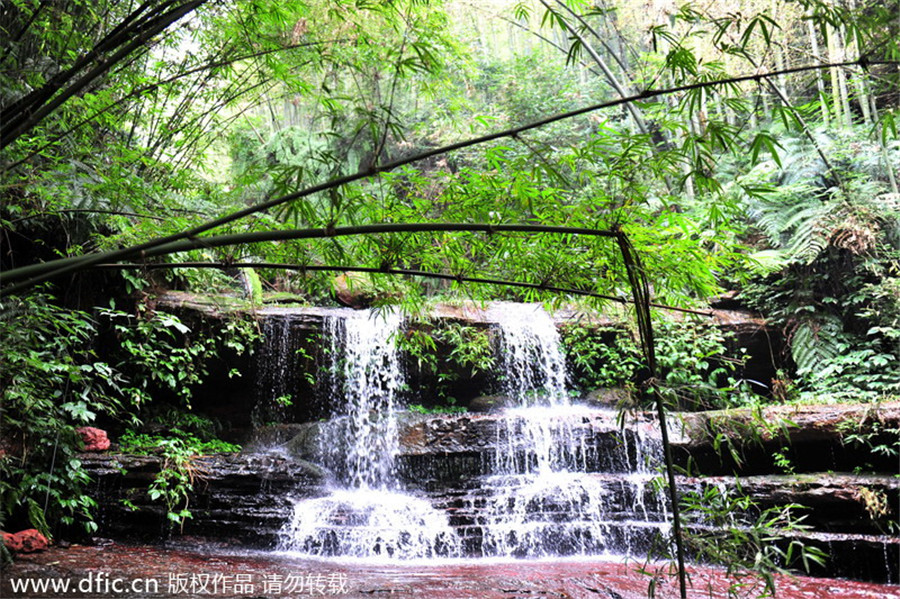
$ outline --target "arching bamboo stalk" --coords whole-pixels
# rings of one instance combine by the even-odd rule
[[[242,243],[234,240],[249,237],[272,237],[272,233],[281,233],[283,238],[321,238],[345,235],[360,235],[392,231],[418,232],[427,231],[494,232],[511,231],[518,232],[579,234],[615,238],[621,253],[632,292],[639,335],[648,373],[643,385],[654,398],[663,449],[669,499],[672,511],[673,533],[680,594],[682,599],[687,599],[687,580],[685,566],[685,555],[674,463],[668,433],[664,400],[658,389],[654,336],[650,311],[650,287],[639,256],[625,233],[619,230],[582,229],[534,225],[476,225],[459,223],[421,224],[373,225],[332,229],[311,229],[236,235],[227,235],[176,242],[147,253],[148,256],[172,253],[195,247],[215,247]],[[414,270],[367,267],[355,267],[290,265],[293,270],[351,270],[403,274],[484,283],[490,283],[565,292],[562,288],[527,283],[468,277]],[[182,266],[199,267],[250,267],[259,268],[270,266],[285,268],[289,265],[249,263],[183,263]],[[143,268],[155,265],[129,264],[109,264],[102,268]],[[174,268],[174,264],[154,266]],[[580,292],[586,295],[602,296],[598,294]]]
[[[527,124],[448,145],[384,164],[318,184],[293,193],[259,203],[198,225],[190,229],[117,250],[62,259],[12,270],[2,275],[1,282],[16,282],[0,290],[0,296],[19,292],[40,283],[102,262],[126,260],[141,256],[156,248],[182,240],[191,239],[205,232],[248,216],[268,210],[294,200],[332,189],[433,157],[503,138],[514,137],[521,133],[602,109],[652,97],[743,82],[764,80],[775,76],[858,64],[860,61],[848,61],[843,63],[807,65],[766,73],[760,73],[710,81],[703,81],[667,88],[645,90],[633,96],[613,100],[554,115]],[[872,61],[867,64],[898,64],[898,61]]]
[[[396,275],[454,281],[463,283],[488,284],[537,290],[603,299],[623,305],[633,305],[633,300],[586,290],[536,283],[479,277],[473,277],[413,269],[370,267],[342,265],[315,265],[249,262],[175,262],[173,263],[123,263],[99,264],[90,268],[108,270],[154,270],[189,269],[218,269],[222,270],[238,268],[285,270],[300,272],[351,272]],[[651,302],[650,306],[654,308],[709,317],[713,317],[713,312]]]

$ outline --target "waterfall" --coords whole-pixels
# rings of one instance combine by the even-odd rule
[[[258,422],[280,421],[281,397],[290,397],[297,405],[286,415],[301,421],[260,429],[257,450],[265,455],[221,472],[231,490],[226,496],[211,487],[197,512],[214,527],[268,541],[277,536],[278,548],[290,557],[413,560],[445,558],[643,558],[671,537],[670,510],[660,470],[663,455],[658,423],[651,412],[618,413],[611,409],[579,405],[566,387],[566,371],[559,337],[550,316],[537,306],[495,304],[485,310],[456,305],[435,309],[431,323],[406,326],[398,313],[318,308],[267,308],[262,310],[265,344],[256,355]],[[443,365],[440,371],[424,372],[420,390],[434,388],[428,376],[451,376],[463,405],[472,389],[465,389],[465,369],[445,370],[446,358],[462,347],[446,339],[435,345],[443,356],[399,355],[395,341],[404,335],[470,319],[482,335],[487,324],[496,354],[492,393],[509,396],[471,403],[469,414],[403,408],[403,397],[416,391],[417,381],[406,377],[404,362],[412,357]],[[870,564],[885,559],[881,570],[894,581],[898,577],[886,559],[893,548],[890,537],[817,532],[797,537],[834,545],[842,560],[852,551]],[[717,490],[720,496],[740,488],[702,479],[681,481],[683,491]],[[265,476],[245,480],[246,467],[257,469],[259,464],[279,464],[271,481]],[[697,515],[686,514],[687,527],[716,526]],[[423,404],[442,406],[442,398],[423,398]],[[259,497],[249,492],[252,481],[259,480]],[[741,526],[741,514],[735,514],[730,526]],[[484,379],[471,379],[483,393]],[[690,439],[689,427],[679,442]],[[669,430],[680,430],[673,419]]]
[[[434,509],[426,499],[404,492],[396,476],[395,459],[398,449],[397,398],[406,383],[395,341],[404,320],[397,311],[341,311],[339,315],[326,317],[325,331],[329,338],[328,344],[333,382],[330,397],[333,404],[342,406],[340,413],[322,426],[320,449],[323,463],[335,474],[334,488],[328,496],[295,501],[291,517],[281,532],[280,549],[314,556],[333,556],[367,558],[378,557],[410,559],[455,555],[459,554],[459,541],[445,514]]]
[[[560,346],[560,339],[553,320],[541,306],[528,304],[507,304],[497,311],[499,328],[501,372],[504,376],[504,391],[520,406],[545,405],[556,406],[567,405],[565,361]]]
[[[504,390],[515,406],[505,409],[503,424],[498,430],[498,447],[492,473],[482,483],[490,491],[477,520],[482,532],[482,553],[489,556],[546,557],[563,555],[634,554],[649,542],[648,538],[659,527],[647,521],[651,511],[660,511],[659,495],[650,486],[652,476],[646,463],[657,456],[657,448],[639,435],[633,438],[633,451],[629,451],[628,436],[623,436],[621,448],[606,460],[619,471],[632,473],[627,478],[604,476],[587,472],[591,449],[590,428],[584,425],[592,411],[570,403],[565,387],[566,373],[559,335],[551,318],[539,305],[507,305],[496,311]],[[633,522],[631,513],[623,503],[623,497],[631,497],[631,503],[641,510],[645,521]]]
[[[252,419],[256,426],[284,421],[286,403],[293,397],[297,370],[294,366],[294,352],[296,348],[291,332],[291,320],[287,318],[270,318],[263,319],[262,330],[263,337],[266,341],[255,356],[255,366],[257,371],[256,386],[256,403],[253,410]]]
[[[428,500],[394,491],[379,489],[336,489],[328,496],[300,501],[296,503],[290,520],[282,531],[281,549],[319,557],[417,559],[455,556],[459,554],[459,540],[455,532],[449,525],[445,514],[433,508]]]
[[[554,321],[540,306],[503,304],[490,309],[496,340],[498,385],[511,400],[501,414],[453,416],[434,414],[421,431],[450,427],[460,433],[459,441],[466,443],[466,426],[490,432],[497,437],[473,440],[481,455],[472,459],[461,478],[442,475],[438,453],[432,465],[408,453],[410,424],[397,421],[402,408],[401,395],[409,386],[396,342],[405,325],[399,312],[331,310],[323,313],[320,363],[329,364],[317,387],[331,411],[328,420],[317,423],[318,461],[331,476],[321,496],[292,499],[290,513],[280,533],[279,549],[312,557],[403,559],[474,556],[519,558],[645,554],[657,533],[666,532],[666,504],[661,492],[654,489],[655,467],[661,451],[650,420],[619,429],[614,411],[594,409],[572,403],[567,392],[565,363]],[[263,352],[273,370],[292,367],[289,317],[264,325],[270,347]],[[260,369],[261,382],[270,396],[289,395],[296,377]],[[425,481],[410,464],[435,469]]]
[[[397,412],[396,398],[405,381],[394,337],[400,332],[403,315],[394,311],[371,312],[363,311],[326,319],[325,329],[330,341],[331,371],[335,374],[330,395],[333,404],[343,405],[344,414],[323,429],[323,435],[320,442],[325,461],[338,475],[342,483],[352,488],[370,488],[387,489],[395,486],[394,459],[398,449]]]
[[[573,412],[566,390],[566,369],[558,332],[552,318],[540,305],[526,304],[504,304],[496,313],[503,388],[514,404],[506,410],[504,433],[506,440],[498,452],[495,470],[501,474],[547,474],[566,470],[576,466],[581,447],[578,438],[566,424],[570,419],[560,417]]]

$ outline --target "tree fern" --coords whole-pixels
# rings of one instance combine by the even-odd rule
[[[789,244],[784,248],[789,260],[809,264],[813,262],[829,244],[835,220],[833,217],[838,211],[833,203],[820,203],[804,207],[796,212],[787,222],[786,232],[789,237]]]
[[[797,367],[797,373],[801,376],[808,376],[837,357],[846,349],[847,345],[841,321],[836,317],[829,315],[819,315],[813,319],[805,320],[798,325],[790,339],[792,357]]]

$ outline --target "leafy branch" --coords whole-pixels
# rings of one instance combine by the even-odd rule
[[[144,255],[153,255],[152,250],[184,240],[193,238],[207,231],[307,196],[326,191],[394,170],[400,167],[461,149],[505,138],[512,138],[524,132],[602,109],[653,97],[748,81],[757,81],[776,76],[858,64],[858,60],[824,65],[809,65],[794,67],[766,73],[758,73],[722,79],[701,81],[662,89],[646,90],[636,95],[604,102],[547,117],[524,125],[450,144],[380,165],[374,164],[369,168],[250,206],[175,234],[160,237],[122,249],[67,258],[11,270],[5,273],[1,280],[14,283],[0,290],[0,294],[14,294],[42,282],[104,262],[122,260]],[[879,61],[868,64],[900,64],[900,61]],[[242,243],[245,239],[236,239],[235,243]],[[491,229],[489,225],[484,225],[482,230]]]

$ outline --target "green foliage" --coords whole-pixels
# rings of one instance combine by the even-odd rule
[[[249,283],[250,291],[250,297],[251,305],[255,307],[262,306],[263,300],[262,284],[258,275],[254,269],[250,268],[242,269],[243,275]]]
[[[807,18],[816,36],[847,45],[838,52],[853,59],[899,58],[894,14],[889,7],[867,6],[864,12],[822,0],[734,7],[729,3],[681,6],[664,25],[638,22],[624,10],[575,1],[546,11],[539,33],[562,51],[554,61],[543,44],[527,50],[511,34],[481,35],[468,48],[454,38],[442,5],[412,1],[343,3],[334,0],[206,3],[181,27],[166,26],[125,53],[96,46],[123,30],[123,44],[137,39],[142,17],[126,22],[132,3],[80,0],[57,3],[14,0],[0,14],[0,127],[20,116],[28,126],[0,150],[0,226],[4,269],[104,248],[122,248],[180,234],[230,212],[285,194],[291,199],[217,228],[224,233],[391,222],[536,223],[622,230],[640,253],[657,302],[684,304],[703,302],[725,285],[739,286],[750,272],[741,244],[766,238],[757,255],[757,284],[744,294],[786,333],[799,374],[795,388],[849,398],[895,392],[900,379],[897,206],[883,194],[895,158],[897,70],[873,64],[852,70],[846,120],[871,106],[881,114],[869,118],[880,145],[854,149],[855,142],[827,144],[806,123],[839,109],[838,83],[822,80],[823,98],[803,71],[770,79],[758,74],[816,53],[797,33]],[[24,451],[3,453],[3,509],[24,511],[45,530],[54,519],[87,511],[70,429],[104,411],[126,414],[168,395],[185,406],[221,342],[165,314],[105,313],[122,345],[113,368],[90,354],[93,325],[88,316],[45,310],[35,302],[24,322],[2,322],[11,342],[3,350],[4,431],[15,430]],[[235,259],[429,270],[449,275],[515,280],[628,298],[629,290],[620,255],[609,239],[495,233],[391,235],[248,244],[187,252],[184,259],[232,263]],[[732,369],[717,331],[687,324],[658,325],[661,390],[678,407],[723,407],[747,400],[733,391]],[[475,135],[644,90],[683,87],[686,91],[646,98],[468,148],[458,147],[392,173],[307,193],[307,187]],[[480,373],[492,366],[488,336],[461,330],[441,336],[426,330],[409,335],[406,350],[447,386],[459,372]],[[633,340],[620,335],[610,347],[588,332],[573,332],[568,341],[580,386],[630,383],[639,369]],[[743,558],[755,560],[765,581],[779,560],[791,561],[792,543],[783,555],[762,546],[784,523],[771,513],[743,529],[726,526],[722,548],[705,545],[737,569]],[[187,517],[193,463],[183,439],[164,442],[165,465],[152,490],[176,524]],[[532,301],[559,297],[543,290],[511,291],[502,285],[429,287],[415,278],[399,300],[411,304],[436,291]],[[332,276],[303,272],[274,282],[318,300],[330,296]],[[228,281],[209,270],[186,276],[196,288],[228,288]],[[15,103],[35,92],[60,104],[43,115]],[[702,88],[694,85],[749,72],[757,79]],[[400,286],[373,275],[375,296],[385,298]],[[721,514],[742,506],[727,498],[709,497]],[[815,138],[814,147],[789,143],[780,132]],[[768,171],[782,169],[777,192],[767,194]],[[249,335],[224,336],[240,352]],[[527,24],[531,12],[520,4],[514,16]],[[431,350],[449,345],[445,364]],[[838,167],[818,164],[817,149]]]
[[[241,450],[241,446],[214,438],[202,438],[173,427],[169,434],[163,435],[139,433],[129,429],[119,438],[119,449],[124,453],[143,455],[153,455],[164,454],[171,444],[176,440],[179,448],[195,456],[222,453],[235,453]]]
[[[775,466],[785,474],[789,475],[794,474],[794,466],[790,458],[787,454],[785,448],[780,449],[782,450],[774,451],[772,454]]]
[[[782,415],[775,416],[764,412],[759,402],[744,410],[726,410],[711,417],[707,424],[708,434],[714,451],[722,460],[727,455],[739,467],[745,462],[744,451],[755,446],[762,447],[767,442],[777,440],[782,444],[781,448],[773,453],[774,464],[783,470],[789,470],[793,467],[787,453],[790,442],[790,430],[798,425]]]
[[[719,327],[705,321],[693,322],[686,321],[657,321],[655,329],[656,349],[662,387],[670,394],[676,396],[676,406],[692,409],[718,409],[753,404],[756,400],[741,383],[733,377],[736,366],[742,363],[743,355],[731,355],[728,349],[726,335]]]
[[[194,333],[174,315],[159,311],[137,317],[124,312],[110,309],[100,312],[111,324],[117,339],[118,366],[137,384],[124,389],[136,405],[149,404],[156,392],[163,391],[178,399],[185,406],[190,407],[193,388],[200,384],[208,374],[208,361],[227,350],[240,354],[249,351],[258,334],[250,319],[225,319],[219,329]]]
[[[148,495],[151,500],[160,502],[166,507],[167,521],[171,526],[183,526],[185,520],[192,517],[189,507],[191,494],[197,478],[202,476],[202,470],[195,465],[196,457],[204,455],[239,452],[242,447],[210,436],[212,427],[211,421],[183,411],[174,417],[170,413],[169,420],[181,426],[198,431],[199,437],[176,427],[171,428],[166,435],[139,433],[132,429],[125,431],[119,440],[119,450],[124,453],[158,456],[161,460],[160,467],[148,489]]]
[[[730,356],[726,338],[721,329],[701,321],[656,319],[654,328],[659,376],[659,385],[673,406],[683,409],[718,409],[748,404],[756,401],[733,376],[736,365],[741,362],[742,356]],[[562,346],[570,367],[570,374],[576,387],[583,392],[599,388],[632,386],[642,364],[641,351],[629,332],[614,328],[595,327],[578,324],[566,324],[561,331]]]
[[[635,376],[641,365],[641,354],[640,349],[628,331],[616,328],[596,327],[566,323],[560,328],[562,349],[566,357],[569,373],[576,388],[582,391],[589,391],[595,389],[628,386],[633,384]]]
[[[450,363],[461,368],[469,370],[472,375],[491,370],[495,365],[496,360],[491,344],[488,332],[475,327],[456,323],[450,323],[439,330],[438,339],[450,348],[447,357]]]
[[[838,424],[838,429],[841,433],[841,439],[843,443],[852,447],[864,448],[872,457],[886,462],[885,458],[894,461],[900,456],[900,428],[888,425],[879,415],[876,403],[874,409],[859,419],[848,419]],[[858,472],[875,471],[872,462],[867,460],[855,467]]]
[[[148,496],[153,501],[162,501],[167,511],[167,522],[172,526],[183,526],[185,520],[192,517],[189,507],[190,496],[197,474],[194,462],[196,455],[183,439],[171,438],[158,440],[156,447],[162,460],[159,472],[155,476],[148,489]]]
[[[99,327],[88,314],[56,307],[48,296],[37,295],[3,301],[0,323],[4,340],[0,361],[3,393],[2,402],[3,453],[0,459],[0,505],[6,518],[25,518],[48,535],[59,526],[81,522],[89,532],[97,529],[90,516],[95,502],[86,494],[88,479],[76,454],[81,450],[81,439],[74,429],[93,423],[100,413],[125,421],[136,421],[138,412],[157,413],[157,419],[185,437],[172,448],[171,464],[180,463],[176,450],[196,452],[235,451],[235,447],[208,439],[215,433],[212,422],[185,412],[160,415],[152,403],[160,389],[167,389],[189,406],[190,385],[198,383],[205,370],[204,362],[220,351],[246,352],[255,332],[249,324],[228,320],[223,326],[220,337],[212,336],[195,343],[179,344],[179,336],[189,332],[176,317],[158,312],[152,319],[140,320],[109,309],[101,315],[110,320],[119,340],[119,356],[129,356],[114,367],[98,358],[95,348]],[[181,482],[168,476],[157,491],[178,489]]]
[[[400,349],[414,359],[419,373],[436,380],[435,399],[446,404],[427,409],[447,409],[452,412],[458,410],[450,390],[452,383],[465,379],[469,379],[490,371],[495,364],[495,358],[489,334],[487,330],[459,323],[451,322],[435,326],[430,323],[412,327],[396,339]]]
[[[682,512],[690,525],[691,534],[685,536],[692,559],[724,566],[729,577],[735,580],[729,588],[729,597],[742,597],[747,588],[762,583],[765,596],[774,596],[776,592],[776,575],[789,574],[799,569],[808,572],[815,565],[823,565],[827,555],[816,547],[806,545],[791,534],[808,530],[810,526],[803,523],[805,516],[796,514],[805,508],[796,504],[762,508],[739,487],[733,493],[714,485],[705,485],[701,491],[685,493],[682,498]]]
[[[404,334],[396,336],[395,340],[400,350],[406,352],[415,360],[417,368],[421,371],[436,374],[438,367],[438,360],[437,343],[434,335],[431,331],[427,331],[416,328],[412,328]]]
[[[786,157],[783,174],[784,184],[773,187],[769,192],[746,200],[755,226],[765,233],[768,247],[754,255],[761,261],[758,278],[743,288],[743,297],[785,330],[801,391],[834,400],[872,398],[897,392],[900,369],[898,322],[897,266],[900,253],[900,208],[885,192],[885,186],[864,166],[866,154],[859,154],[859,147],[872,144],[851,135],[819,138],[840,162],[840,170],[826,171],[823,164],[803,155],[804,145],[793,141],[787,147],[802,151]]]
[[[138,318],[121,311],[108,310],[101,313],[112,322],[124,358],[119,366],[126,367],[135,373],[134,380],[139,382],[139,386],[128,390],[133,394],[135,404],[147,404],[152,400],[151,389],[158,387],[174,393],[186,405],[190,405],[191,386],[200,382],[206,373],[204,359],[212,353],[212,347],[207,339],[184,343],[183,336],[190,332],[189,328],[173,315],[157,312],[146,318]]]
[[[91,424],[100,413],[126,418],[133,406],[121,397],[127,382],[118,371],[98,359],[92,345],[96,326],[87,314],[57,308],[48,295],[34,295],[4,300],[0,309],[0,371],[2,378],[2,451],[0,457],[0,508],[5,520],[24,517],[48,536],[59,524],[70,525],[79,521],[89,532],[97,529],[90,514],[95,503],[87,494],[88,476],[76,454],[81,450],[81,437],[74,431],[77,427]]]

